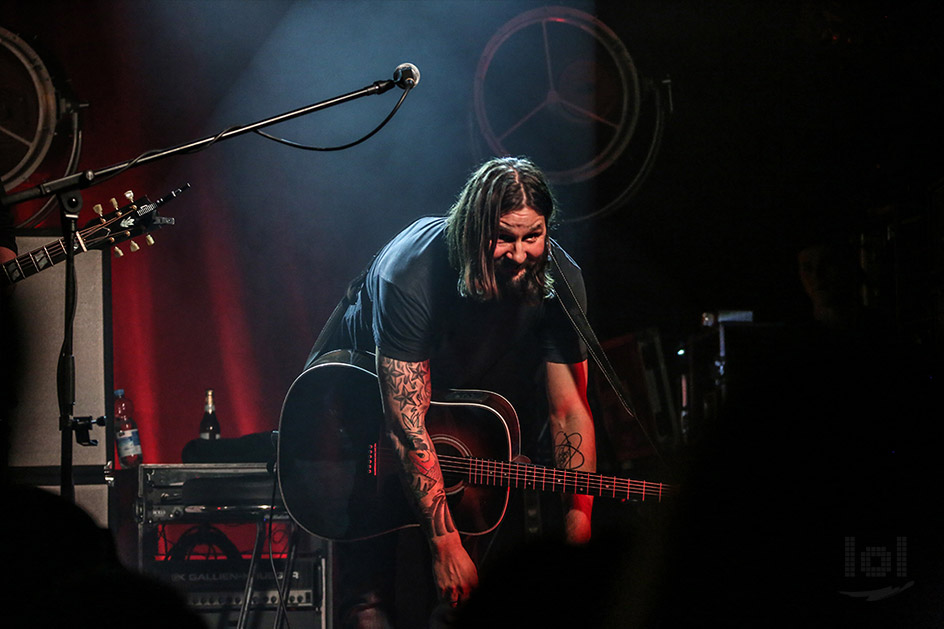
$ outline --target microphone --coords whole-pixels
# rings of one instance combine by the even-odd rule
[[[416,66],[410,63],[403,63],[396,67],[393,76],[393,82],[399,87],[403,89],[411,89],[419,83],[420,77],[420,71]]]
[[[368,88],[372,93],[379,94],[385,93],[397,86],[405,90],[411,89],[418,84],[420,77],[420,73],[417,67],[410,63],[402,63],[394,71],[392,80],[387,80],[375,81],[372,86]]]

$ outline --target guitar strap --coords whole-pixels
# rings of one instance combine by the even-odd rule
[[[615,371],[589,323],[586,314],[581,307],[574,291],[563,272],[557,259],[557,252],[563,251],[554,239],[550,239],[549,256],[552,270],[555,276],[555,291],[562,309],[574,329],[585,344],[590,354],[616,394],[622,406],[639,427],[650,446],[665,466],[666,462],[661,452],[638,417],[630,401],[629,395]],[[563,286],[556,284],[558,279]]]
[[[371,261],[348,285],[342,298],[336,306],[329,318],[323,327],[310,351],[309,355],[305,363],[304,369],[308,369],[317,358],[327,349],[336,349],[324,347],[328,340],[333,336],[339,325],[347,308],[354,303],[366,277],[368,271],[376,255],[371,260]]]
[[[310,351],[303,370],[307,370],[324,350],[327,339],[331,337],[338,326],[348,305],[343,298],[335,307],[329,318],[323,327]]]

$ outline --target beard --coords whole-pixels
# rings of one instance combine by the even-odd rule
[[[545,294],[545,272],[547,264],[547,258],[546,254],[540,258],[528,259],[520,265],[504,258],[495,262],[495,275],[501,298],[519,301],[529,305],[535,305],[541,302]]]

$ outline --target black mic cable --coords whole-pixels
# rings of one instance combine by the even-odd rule
[[[357,140],[343,145],[331,147],[317,147],[298,143],[272,135],[258,129],[254,132],[270,140],[295,148],[304,150],[326,152],[348,149],[362,143],[380,131],[395,115],[409,93],[418,83],[420,79],[419,69],[411,63],[402,63],[395,69],[392,80],[378,81],[373,84],[377,89],[376,94],[381,94],[396,86],[402,88],[403,92],[392,110],[380,124],[366,135]]]

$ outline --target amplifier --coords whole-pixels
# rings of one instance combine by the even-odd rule
[[[245,586],[249,577],[250,560],[178,560],[156,561],[146,566],[146,573],[170,585],[184,596],[188,606],[196,610],[211,610],[226,609],[242,605]],[[284,599],[286,607],[294,609],[319,607],[321,603],[322,580],[324,556],[319,554],[297,556],[293,563],[290,582],[286,584],[285,559],[280,558],[270,561],[266,558],[257,561],[253,589],[250,596],[250,609],[277,609],[279,604],[279,588],[286,592]]]
[[[138,522],[146,526],[170,522],[248,522],[257,521],[263,516],[289,518],[282,503],[275,474],[263,463],[204,463],[200,464],[175,464],[141,465],[138,471],[138,491],[136,514]]]
[[[279,591],[293,628],[324,627],[331,612],[330,566],[330,544],[295,527],[281,501],[276,475],[263,463],[188,463],[139,466],[135,510],[138,533],[138,565],[141,571],[174,587],[184,598],[190,608],[199,612],[212,627],[229,627],[239,614],[251,611],[247,628],[263,625],[281,614]]]

